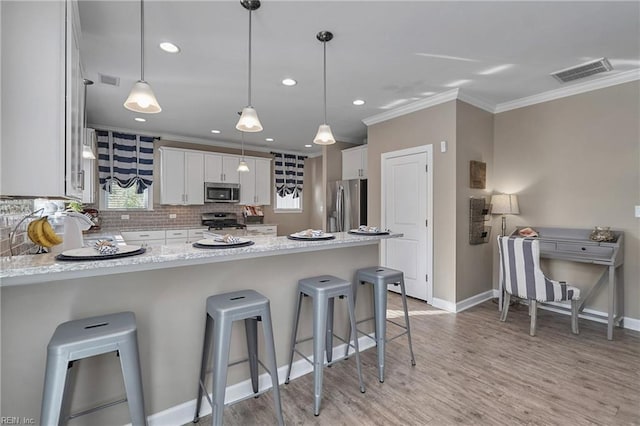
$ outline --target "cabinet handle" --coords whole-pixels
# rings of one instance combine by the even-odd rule
[[[78,179],[79,177],[80,186],[79,184],[80,189],[84,191],[85,187],[85,172],[84,170],[80,170],[78,173]]]
[[[138,238],[139,237],[140,238],[144,237],[148,237],[151,235],[147,234],[139,234]]]
[[[185,203],[188,203],[188,194],[185,194]]]

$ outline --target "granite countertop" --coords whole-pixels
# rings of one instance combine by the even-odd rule
[[[147,252],[141,255],[108,260],[86,261],[57,261],[54,254],[28,255],[1,258],[0,263],[0,286],[8,286],[39,283],[57,280],[87,277],[201,264],[247,259],[259,257],[373,244],[377,244],[381,239],[402,237],[402,234],[370,236],[354,235],[346,233],[334,233],[336,238],[331,240],[311,241],[290,240],[286,237],[250,237],[256,243],[250,246],[228,249],[198,249],[189,244],[148,246]]]

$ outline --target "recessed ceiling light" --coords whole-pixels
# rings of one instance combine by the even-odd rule
[[[307,147],[305,148],[309,148],[313,146],[311,144],[307,144],[303,146]]]
[[[282,84],[286,86],[293,86],[297,84],[297,81],[291,78],[286,78],[282,80]]]
[[[450,83],[443,85],[446,87],[458,87],[460,86],[468,83],[472,81],[468,79],[460,79],[462,80],[457,80]]]
[[[353,101],[353,105],[360,106],[365,104],[365,101],[360,99],[357,99]]]
[[[135,117],[134,120],[138,122],[146,122],[146,119],[144,118],[139,117]]]
[[[274,140],[274,138],[266,138],[265,141],[269,142],[273,142]]]
[[[211,130],[211,133],[215,134],[219,134],[222,132],[219,130],[213,129],[215,130]]]
[[[499,65],[485,70],[478,73],[478,74],[483,75],[488,75],[498,73],[510,68],[514,65],[510,64],[502,64],[504,65]]]
[[[170,53],[176,53],[180,52],[180,48],[176,45],[170,42],[163,42],[158,46],[164,51]]]

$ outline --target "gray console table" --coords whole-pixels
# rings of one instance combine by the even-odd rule
[[[596,284],[585,293],[580,302],[579,312],[583,311],[586,305],[606,284],[608,296],[607,329],[607,339],[612,341],[614,324],[620,326],[624,315],[624,288],[622,267],[624,259],[624,233],[620,231],[613,231],[616,241],[608,242],[600,242],[589,240],[591,230],[585,229],[532,227],[538,234],[537,238],[540,242],[540,257],[545,258],[601,265],[606,267]],[[502,307],[502,276],[499,285],[499,306]],[[510,235],[518,236],[520,226]],[[616,272],[619,276],[616,280]]]

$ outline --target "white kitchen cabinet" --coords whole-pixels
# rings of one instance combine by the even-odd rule
[[[272,185],[271,172],[271,160],[266,158],[258,158],[245,157],[250,172],[244,172],[240,173],[240,204],[247,205],[271,205],[271,189]]]
[[[155,231],[122,231],[121,235],[127,245],[132,245],[148,246],[153,245],[164,245],[166,241],[165,230],[157,230]]]
[[[237,169],[239,162],[239,156],[228,155],[209,153],[204,153],[204,182],[222,183],[240,183]]]
[[[11,196],[82,198],[82,139],[84,118],[83,93],[83,80],[79,50],[81,36],[77,2],[69,0],[45,2],[0,2],[1,13],[0,38],[4,47],[2,51],[1,91],[2,95],[1,128],[2,151],[0,173],[0,195]]]
[[[246,236],[277,236],[277,225],[252,224],[246,225]]]
[[[367,155],[368,147],[365,145],[342,150],[342,180],[359,179],[366,179],[367,177],[368,164]]]
[[[188,242],[188,229],[169,229],[165,231],[166,244],[184,244]]]
[[[82,199],[82,203],[87,204],[92,204],[97,201],[96,195],[96,191],[97,185],[96,186],[97,169],[96,164],[97,160],[83,158],[84,182]]]
[[[204,205],[204,161],[203,152],[163,147],[159,149],[160,153],[160,204],[186,205]]]
[[[188,242],[192,243],[195,242],[204,238],[203,233],[205,231],[209,228],[206,227],[202,228],[188,229]]]

